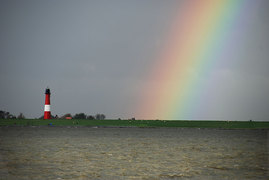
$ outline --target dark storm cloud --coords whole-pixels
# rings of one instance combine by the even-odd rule
[[[136,98],[136,89],[142,76],[146,73],[145,69],[150,65],[149,61],[156,52],[157,42],[162,40],[160,34],[165,33],[170,18],[175,12],[173,6],[174,2],[150,1],[144,2],[138,1],[39,1],[2,1],[0,22],[2,27],[0,36],[1,40],[1,73],[2,91],[0,108],[15,113],[23,112],[29,117],[36,117],[42,114],[43,104],[43,90],[48,85],[52,90],[53,113],[64,113],[69,112],[74,113],[79,111],[89,113],[103,112],[110,116],[130,116],[130,112],[126,109],[131,109]]]
[[[161,48],[179,5],[179,1],[157,1],[153,0],[145,1],[127,1],[123,0],[103,1],[70,1],[62,0],[56,1],[2,0],[0,7],[0,78],[1,82],[0,109],[16,114],[22,112],[28,117],[39,117],[43,114],[44,90],[48,85],[52,90],[52,113],[60,115],[68,112],[73,113],[84,112],[88,114],[103,113],[110,118],[116,118],[120,117],[129,118],[135,116],[134,109],[137,105],[139,91]],[[237,36],[231,46],[235,51],[221,58],[221,63],[216,65],[217,69],[211,72],[212,76],[208,81],[216,82],[216,89],[212,93],[212,100],[208,102],[212,112],[203,111],[201,119],[211,117],[233,119],[268,119],[269,115],[267,108],[269,104],[268,94],[269,90],[269,59],[269,35],[268,15],[269,3],[265,0],[260,3],[257,11],[251,13],[251,19],[245,19],[240,26],[242,27],[241,35]],[[236,98],[238,101],[231,103],[230,98]],[[233,60],[227,62],[227,57]]]

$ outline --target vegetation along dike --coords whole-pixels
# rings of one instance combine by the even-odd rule
[[[99,127],[139,127],[143,128],[150,127],[150,128],[157,127],[169,127],[192,128],[209,128],[232,129],[269,129],[269,122],[267,121],[214,121],[210,120],[206,121],[205,120],[201,121],[195,120],[137,120],[133,119],[127,120],[104,120],[106,119],[101,120],[75,119],[52,119],[48,120],[38,119],[0,119],[0,126],[76,126]]]

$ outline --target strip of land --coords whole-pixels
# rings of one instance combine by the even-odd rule
[[[194,128],[210,128],[233,129],[269,129],[269,121],[212,121],[184,120],[96,120],[74,119],[69,120],[61,119],[42,120],[38,119],[0,119],[0,126],[77,126],[100,127],[171,127]]]

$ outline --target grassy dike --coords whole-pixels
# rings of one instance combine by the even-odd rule
[[[68,120],[54,119],[50,120],[30,119],[0,119],[0,126],[78,126],[101,127],[175,127],[198,128],[211,128],[234,129],[269,129],[269,121],[265,122],[237,121],[205,121],[183,120],[174,121],[164,120],[88,120],[76,119]]]

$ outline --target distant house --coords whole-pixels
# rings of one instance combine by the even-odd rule
[[[65,119],[72,119],[72,117],[65,117]]]

